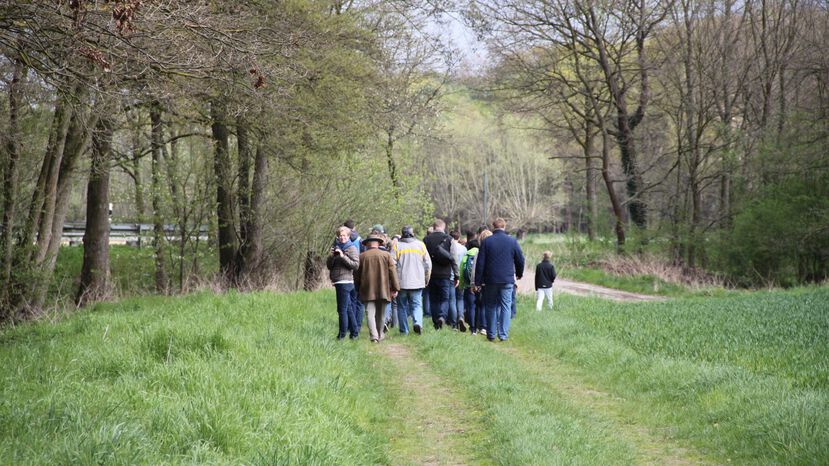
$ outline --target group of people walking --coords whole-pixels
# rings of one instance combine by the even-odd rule
[[[367,238],[361,238],[350,219],[336,230],[336,237],[326,264],[336,292],[339,327],[338,339],[358,338],[365,310],[371,342],[383,340],[388,329],[397,326],[401,334],[408,334],[410,329],[417,334],[423,333],[424,316],[430,317],[435,330],[452,327],[462,332],[485,335],[490,341],[508,339],[510,323],[516,314],[516,283],[524,274],[525,258],[517,240],[506,232],[506,222],[501,218],[495,218],[490,229],[482,226],[477,232],[468,232],[464,240],[456,230],[446,234],[446,223],[436,218],[422,241],[416,238],[412,226],[404,226],[399,234],[389,238],[383,225],[374,225]],[[555,273],[548,250],[536,268],[537,310],[541,309],[542,300],[546,297],[552,309],[552,289]]]

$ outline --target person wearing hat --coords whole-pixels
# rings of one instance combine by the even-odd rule
[[[397,313],[397,299],[392,299],[390,303],[387,304],[385,309],[383,326],[384,332],[387,332],[390,327],[394,327],[397,323],[398,318]],[[392,250],[397,238],[390,240],[386,232],[385,227],[381,224],[376,224],[371,228],[371,233],[378,234],[382,236],[384,240],[384,244],[380,246],[380,249],[386,251],[394,257]]]
[[[366,251],[360,255],[359,266],[355,273],[354,280],[361,300],[365,306],[371,342],[378,342],[385,337],[383,328],[386,305],[395,297],[400,289],[396,267],[394,261],[389,253],[379,248],[385,244],[385,236],[378,233],[372,233],[362,241],[366,247]]]
[[[422,292],[429,281],[432,265],[431,259],[424,243],[415,238],[412,226],[404,226],[399,240],[393,250],[397,263],[397,268],[401,289],[397,297],[398,305],[398,318],[400,333],[408,334],[408,319],[410,315],[413,320],[413,329],[416,334],[421,334],[422,330],[423,309]]]

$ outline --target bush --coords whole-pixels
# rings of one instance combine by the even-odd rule
[[[767,285],[793,286],[801,283],[820,282],[826,279],[829,274],[829,176],[823,175],[805,179],[788,179],[768,187],[761,196],[735,217],[733,230],[722,237],[719,242],[718,267],[737,284],[742,286]]]

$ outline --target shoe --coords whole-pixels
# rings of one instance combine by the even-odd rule
[[[486,329],[481,329],[480,332],[481,335],[487,336],[487,334]]]
[[[438,322],[436,328],[438,329],[442,329],[442,328],[445,323],[445,319],[441,317],[441,318],[438,319]]]
[[[477,333],[477,331],[473,330],[471,331],[471,335],[476,335]]]
[[[349,339],[354,340],[358,339],[359,335],[358,334],[354,334],[349,336]]]
[[[389,330],[389,325],[387,322],[383,324],[383,330],[384,332],[388,332]]]
[[[422,330],[420,325],[418,324],[414,324],[414,332],[419,335],[421,334]]]
[[[495,342],[496,339],[494,337],[492,338],[487,337],[487,340],[490,342]]]
[[[460,318],[458,321],[458,328],[460,332],[466,332],[466,324],[464,320],[465,319]]]
[[[380,341],[377,339],[371,339],[371,342],[373,343],[377,343]]]

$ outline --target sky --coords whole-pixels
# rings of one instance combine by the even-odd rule
[[[466,72],[475,73],[483,70],[487,64],[487,56],[485,44],[478,40],[474,31],[465,25],[462,18],[458,12],[450,12],[443,16],[441,22],[435,22],[430,25],[429,33],[438,35],[447,39],[458,49],[462,56],[461,65],[461,70]]]

